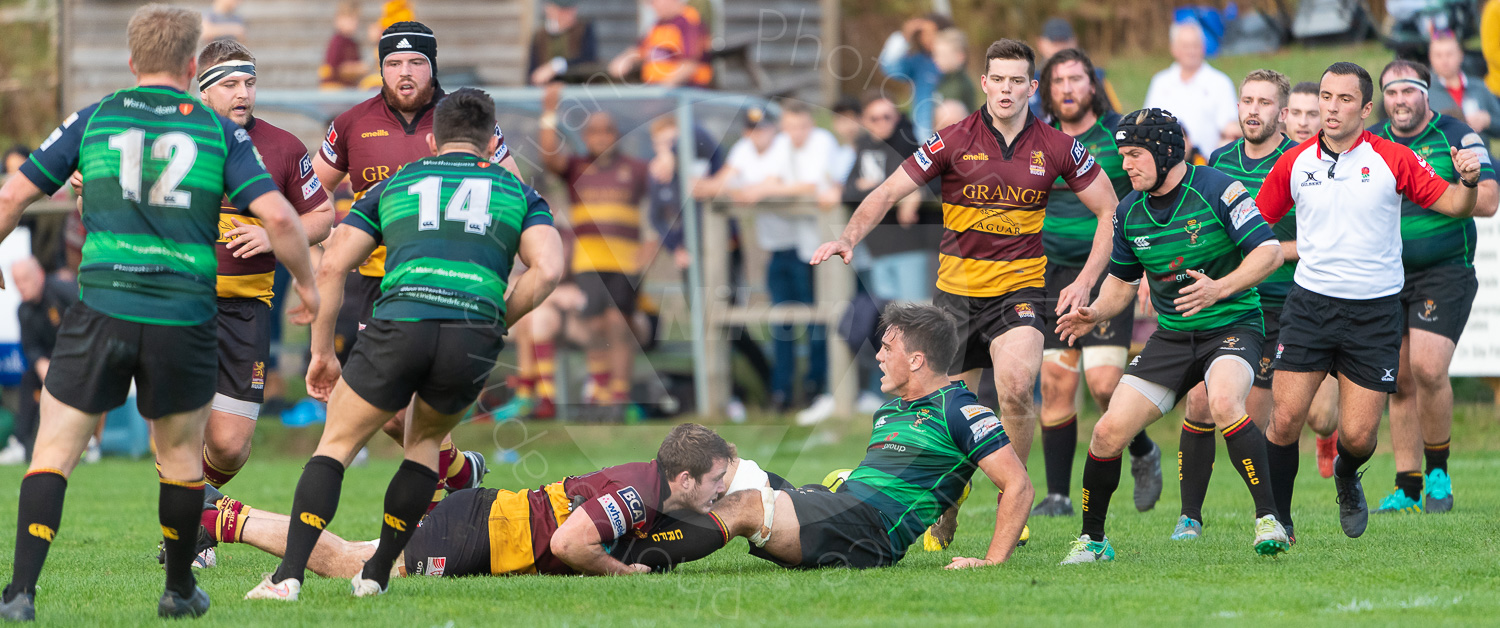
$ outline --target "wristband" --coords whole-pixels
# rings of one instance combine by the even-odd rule
[[[1471,183],[1460,176],[1460,183],[1464,186],[1472,189],[1477,187],[1479,183],[1478,181]]]

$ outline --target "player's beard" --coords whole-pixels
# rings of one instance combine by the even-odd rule
[[[420,110],[431,102],[435,89],[435,81],[430,81],[424,86],[418,86],[411,95],[403,99],[399,92],[392,86],[382,84],[382,95],[386,103],[392,108],[399,112],[407,114],[413,114]]]
[[[1253,144],[1260,144],[1267,141],[1280,133],[1281,129],[1280,125],[1274,122],[1262,120],[1259,127],[1250,127],[1241,122],[1241,132],[1247,142]]]
[[[1074,99],[1074,110],[1071,112],[1064,112],[1062,103],[1055,103],[1052,107],[1060,121],[1069,124],[1078,123],[1092,112],[1089,101]]]
[[[1397,124],[1395,116],[1390,116],[1392,127],[1398,135],[1407,136],[1413,135],[1425,125],[1428,112],[1428,107],[1424,104],[1418,104],[1407,108],[1411,110],[1410,116],[1405,124]]]

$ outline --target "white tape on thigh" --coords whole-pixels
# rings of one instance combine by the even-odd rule
[[[1043,362],[1054,364],[1070,372],[1075,373],[1079,372],[1079,354],[1077,349],[1063,349],[1055,348],[1053,349],[1045,349],[1043,353]]]
[[[1119,384],[1126,385],[1140,393],[1159,408],[1162,414],[1167,414],[1176,404],[1176,393],[1164,386],[1145,380],[1133,375],[1124,375]]]
[[[1256,371],[1243,357],[1236,355],[1221,355],[1212,360],[1205,372],[1205,381],[1207,378],[1207,374],[1212,371],[1215,366],[1220,362],[1226,360],[1230,360],[1241,364],[1251,376],[1251,381],[1254,381]]]
[[[211,410],[241,416],[252,420],[257,420],[262,404],[234,399],[217,392],[213,398]]]
[[[1123,369],[1128,361],[1128,348],[1119,346],[1089,346],[1082,349],[1082,365],[1085,370],[1101,367],[1111,367]]]
[[[749,541],[757,547],[763,547],[770,538],[775,506],[775,491],[768,487],[760,487],[757,489],[761,494],[764,516],[763,526],[756,533],[749,537]]]

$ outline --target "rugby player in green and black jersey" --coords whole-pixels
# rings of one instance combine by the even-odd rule
[[[1477,229],[1473,218],[1451,218],[1403,199],[1400,220],[1405,281],[1400,298],[1405,317],[1405,332],[1396,382],[1397,390],[1390,398],[1391,433],[1396,465],[1395,490],[1381,501],[1375,513],[1447,511],[1453,506],[1452,485],[1447,463],[1452,423],[1453,395],[1448,370],[1477,292],[1478,283],[1474,268]],[[1453,148],[1472,150],[1480,159],[1480,173],[1473,216],[1494,216],[1500,192],[1485,140],[1460,119],[1431,111],[1428,105],[1429,70],[1419,62],[1395,61],[1385,67],[1380,77],[1387,120],[1371,128],[1371,133],[1408,147],[1428,163],[1439,177],[1452,184],[1458,180],[1451,153]],[[1419,470],[1425,456],[1426,474]]]
[[[1296,144],[1282,132],[1291,86],[1286,76],[1272,70],[1261,69],[1250,72],[1240,85],[1238,113],[1242,137],[1214,152],[1208,160],[1208,165],[1228,175],[1252,195],[1256,194],[1277,158]],[[1204,385],[1199,385],[1188,395],[1178,458],[1182,509],[1171,540],[1191,540],[1201,536],[1203,516],[1201,510],[1211,476],[1215,452],[1214,429]],[[1264,314],[1264,334],[1253,387],[1246,399],[1246,411],[1262,431],[1271,417],[1271,364],[1277,344],[1281,306],[1290,287],[1295,263],[1285,262],[1256,287]],[[1288,217],[1272,227],[1272,232],[1281,243],[1284,259],[1295,257],[1295,221]]]
[[[739,535],[751,541],[751,554],[789,568],[852,567],[863,568],[890,566],[902,559],[910,546],[949,508],[958,502],[975,472],[980,471],[1001,489],[993,535],[984,559],[953,557],[948,569],[1005,563],[1018,543],[1033,496],[1032,485],[998,417],[961,382],[953,381],[946,375],[959,346],[956,318],[938,306],[895,302],[884,309],[882,347],[877,356],[882,372],[882,391],[898,396],[875,412],[871,438],[863,461],[835,491],[819,484],[779,491],[768,486],[728,493],[711,511],[721,529],[709,523],[684,527],[682,542],[662,546],[662,552],[692,559],[715,551]],[[632,549],[638,556],[653,553],[649,543],[637,543]]]
[[[1201,382],[1206,382],[1211,416],[1224,435],[1226,445],[1256,504],[1253,548],[1262,555],[1274,555],[1290,548],[1287,534],[1274,515],[1276,506],[1265,474],[1266,454],[1263,434],[1245,412],[1245,400],[1252,385],[1263,332],[1263,315],[1255,287],[1281,263],[1282,251],[1244,185],[1215,169],[1184,164],[1185,145],[1180,123],[1163,109],[1146,109],[1126,115],[1116,129],[1115,139],[1135,191],[1116,209],[1109,279],[1093,304],[1061,317],[1057,331],[1071,343],[1130,304],[1144,275],[1160,326],[1128,368],[1108,409],[1095,427],[1084,469],[1082,488],[1083,530],[1063,560],[1062,565],[1114,560],[1114,551],[1103,531],[1109,503],[1120,480],[1121,452],[1130,438],[1174,407],[1177,401]]]
[[[344,471],[354,456],[395,411],[411,406],[405,433],[405,459],[387,488],[380,545],[351,582],[354,595],[360,597],[385,593],[393,564],[415,531],[438,482],[439,445],[478,396],[500,350],[505,330],[549,295],[563,273],[562,246],[546,201],[509,171],[489,161],[498,144],[493,100],[482,91],[466,88],[451,93],[435,106],[433,134],[427,140],[434,157],[418,159],[370,189],[353,207],[326,252],[318,274],[324,301],[312,328],[312,353],[307,376],[309,393],[329,401],[328,423],[296,487],[283,560],[279,568],[248,593],[247,599],[296,599],[311,551],[337,507]],[[388,266],[370,323],[358,336],[342,377],[332,338],[348,274],[383,243],[388,249]],[[510,274],[515,258],[527,268],[511,285]]]
[[[1099,409],[1106,408],[1126,364],[1134,322],[1134,308],[1128,308],[1077,341],[1078,347],[1070,347],[1054,332],[1058,315],[1055,308],[1042,308],[1045,335],[1041,379],[1042,405],[1040,415],[1048,493],[1032,511],[1032,516],[1073,516],[1070,488],[1078,435],[1076,397],[1081,372]],[[1125,174],[1112,136],[1120,115],[1108,109],[1108,101],[1090,58],[1079,49],[1067,49],[1051,56],[1041,71],[1042,108],[1057,128],[1073,136],[1094,157],[1120,199],[1132,192],[1129,179]],[[1045,283],[1049,303],[1056,303],[1063,289],[1076,281],[1086,263],[1099,220],[1060,177],[1053,186],[1042,231],[1042,246],[1047,259]],[[1135,505],[1141,512],[1152,508],[1160,496],[1162,485],[1160,450],[1143,431],[1130,444]],[[1101,276],[1089,298],[1096,298],[1105,278]]]
[[[103,414],[125,403],[134,383],[139,413],[149,420],[159,469],[159,524],[164,538],[166,587],[156,609],[161,617],[200,616],[211,603],[191,572],[203,495],[204,432],[218,374],[215,240],[222,199],[262,221],[273,251],[298,281],[298,292],[306,304],[318,304],[306,236],[293,210],[262,165],[248,133],[186,92],[197,70],[196,49],[203,22],[198,12],[154,3],[136,10],[127,26],[129,64],[138,86],[114,93],[68,117],[0,190],[0,240],[11,233],[26,205],[57,190],[78,170],[82,184],[81,216],[88,233],[78,277],[81,299],[68,310],[59,329],[41,401],[41,419],[31,466],[20,484],[13,575],[0,600],[0,618],[32,621],[37,580],[60,524],[67,481]]]

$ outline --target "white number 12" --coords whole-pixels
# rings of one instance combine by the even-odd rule
[[[188,208],[191,203],[191,192],[177,189],[190,171],[196,159],[197,147],[191,136],[181,132],[169,132],[158,136],[152,146],[151,157],[156,160],[168,162],[150,190],[149,204],[163,207]],[[138,128],[132,128],[110,137],[108,143],[110,148],[119,152],[121,156],[119,181],[124,199],[139,203],[142,177],[142,165],[144,150],[144,131]]]

